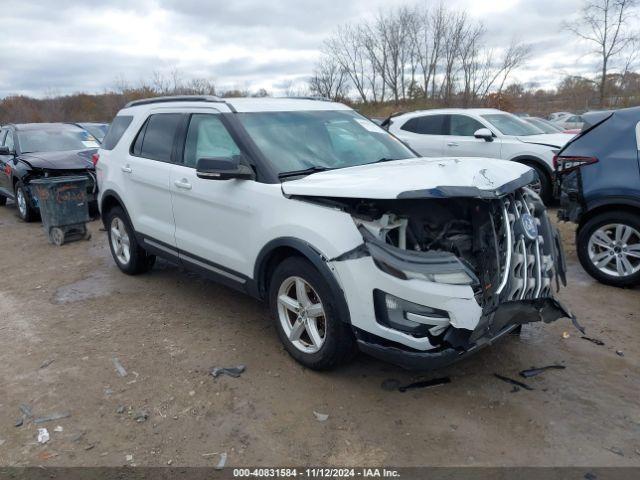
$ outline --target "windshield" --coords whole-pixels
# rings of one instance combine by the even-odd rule
[[[88,131],[100,142],[102,142],[108,130],[109,126],[108,124],[85,124],[81,126]]]
[[[526,120],[544,132],[549,134],[554,133],[560,133],[564,130],[548,122],[541,119],[531,118]]]
[[[513,136],[524,136],[544,134],[545,132],[521,119],[513,115],[505,113],[498,114],[490,114],[482,115],[482,117],[494,126],[498,131],[504,135]]]
[[[21,153],[79,150],[94,148],[99,148],[99,145],[95,138],[88,132],[80,128],[63,128],[50,129],[26,130],[17,132]]]
[[[329,169],[342,168],[376,162],[412,158],[417,156],[392,135],[353,111],[293,111],[282,112],[239,113],[237,117],[254,142],[275,168],[279,174],[310,169]]]

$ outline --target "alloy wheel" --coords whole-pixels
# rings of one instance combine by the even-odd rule
[[[24,192],[22,188],[18,188],[16,193],[16,197],[18,209],[20,214],[23,218],[26,218],[28,212],[26,198]]]
[[[123,265],[127,265],[131,257],[130,252],[130,240],[124,222],[118,217],[113,217],[110,228],[110,239],[114,254],[119,262]]]
[[[284,280],[279,288],[277,300],[278,306],[278,317],[285,334],[291,343],[299,350],[305,353],[312,354],[318,352],[325,342],[327,333],[325,313],[321,299],[311,285],[301,277],[293,276]]]
[[[588,243],[588,252],[590,260],[597,269],[607,275],[618,277],[627,277],[640,271],[640,232],[629,225],[618,223],[604,225],[593,232]]]

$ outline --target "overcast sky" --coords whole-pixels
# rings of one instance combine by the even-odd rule
[[[83,92],[96,93],[112,88],[122,79],[135,84],[155,71],[167,73],[177,69],[187,79],[191,77],[212,79],[220,89],[238,88],[256,90],[262,87],[277,94],[291,81],[302,83],[311,72],[323,41],[338,24],[357,21],[375,15],[378,10],[416,2],[408,0],[14,0],[3,0],[0,57],[0,98],[14,93],[38,96]],[[469,14],[486,23],[488,44],[499,47],[514,37],[533,45],[533,56],[526,68],[516,73],[518,80],[549,87],[566,74],[592,73],[594,59],[584,55],[584,47],[562,28],[562,22],[578,11],[581,0],[455,0],[447,4],[467,10]]]

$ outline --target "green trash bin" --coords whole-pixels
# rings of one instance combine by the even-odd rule
[[[31,180],[30,185],[32,195],[36,200],[41,215],[43,226],[50,242],[59,246],[68,241],[90,238],[90,233],[87,228],[86,224],[89,220],[87,188],[88,178],[81,176],[61,176]]]

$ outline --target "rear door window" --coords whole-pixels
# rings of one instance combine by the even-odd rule
[[[125,132],[132,121],[134,116],[117,116],[112,122],[106,135],[103,140],[102,148],[106,150],[113,150]]]
[[[426,115],[419,117],[415,117],[407,121],[400,129],[414,133],[429,135],[445,135],[445,123],[446,115]]]
[[[154,160],[166,162],[170,162],[176,132],[183,115],[179,113],[168,113],[164,114],[154,114],[149,117],[138,134],[132,152],[135,155]]]

